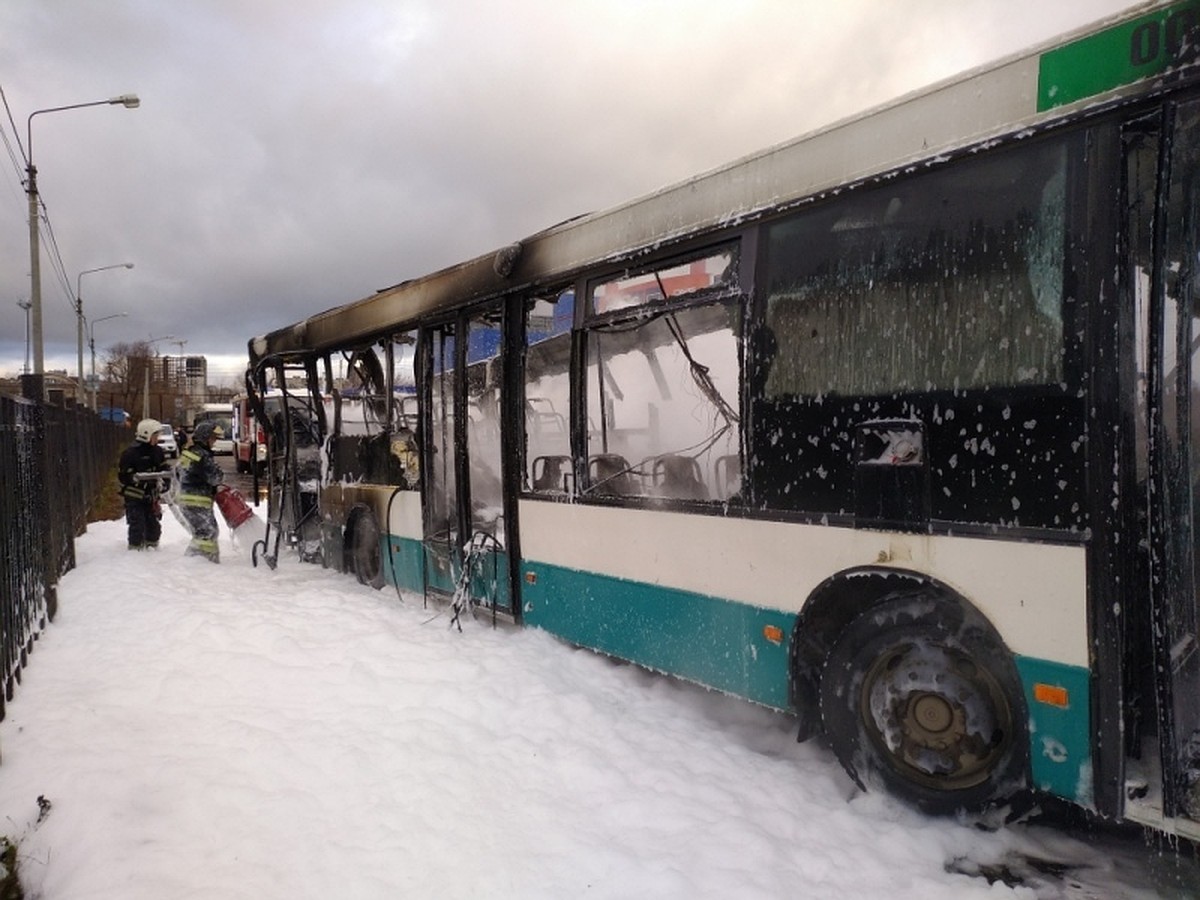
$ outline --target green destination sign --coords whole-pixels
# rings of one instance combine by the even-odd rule
[[[1200,59],[1197,43],[1200,38],[1200,0],[1185,0],[1156,10],[1146,15],[1099,32],[1043,54],[1040,60],[1037,109],[1042,111],[1074,102],[1163,72],[1174,66]]]

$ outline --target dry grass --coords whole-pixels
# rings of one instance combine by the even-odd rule
[[[101,491],[89,507],[88,522],[108,521],[124,518],[124,500],[118,491],[117,468],[115,464],[106,477]]]

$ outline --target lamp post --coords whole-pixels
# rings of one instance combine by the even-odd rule
[[[82,307],[81,283],[83,275],[119,268],[133,269],[134,263],[121,263],[84,270],[79,273],[77,277],[76,307],[77,321],[77,402],[82,405],[85,401],[83,360],[84,332],[84,317]],[[93,353],[93,375],[94,373],[94,351]]]
[[[96,360],[94,330],[95,326],[100,322],[111,319],[126,316],[127,312],[123,312],[106,316],[92,320],[89,324],[89,343],[91,354],[92,408],[93,412],[98,409],[97,399],[98,385],[96,373]]]
[[[44,365],[43,324],[41,296],[37,174],[32,147],[32,119],[40,114],[104,105],[120,105],[130,109],[140,106],[140,99],[134,94],[125,94],[106,100],[39,109],[29,115],[27,121],[27,180],[31,281],[32,332],[34,356],[34,376],[38,381],[38,392],[43,391]]]

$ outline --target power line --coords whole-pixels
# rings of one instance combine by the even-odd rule
[[[40,202],[41,210],[40,220],[45,223],[45,230],[49,241],[51,252],[51,264],[61,286],[68,301],[68,305],[72,312],[76,312],[69,274],[68,274],[57,243],[57,239],[50,221],[44,202]],[[39,202],[42,199],[39,194]]]
[[[18,170],[22,170],[28,167],[29,161],[25,149],[21,143],[20,139],[20,135],[14,120],[5,94],[2,85],[0,85],[0,98],[3,102],[9,123],[14,135],[17,145],[21,152],[21,157],[23,164],[18,166]]]
[[[3,88],[0,85],[0,101],[2,101],[13,136],[13,141],[10,141],[7,129],[0,125],[0,138],[2,138],[15,174],[18,185],[24,186],[26,167],[24,162],[25,158],[25,151]],[[20,160],[13,149],[13,142],[20,153]],[[20,194],[24,194],[23,190],[16,195],[20,200]]]
[[[71,287],[70,280],[44,200],[44,192],[39,192],[38,199],[39,210],[38,217],[40,230],[44,226],[46,241],[39,244],[44,247],[49,244],[47,256],[67,302],[68,308],[74,313],[78,313]],[[0,96],[17,147],[20,152],[20,160],[15,154],[6,129],[0,127],[0,137],[3,141],[20,184],[25,185],[24,175],[28,170],[29,162],[4,91],[0,85]]]

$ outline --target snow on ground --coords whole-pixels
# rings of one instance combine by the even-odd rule
[[[1054,830],[1014,828],[993,832],[922,816],[881,796],[857,794],[829,752],[816,742],[797,744],[787,717],[564,645],[542,633],[467,620],[460,634],[440,611],[284,556],[277,571],[254,569],[223,533],[221,566],[183,556],[186,536],[168,516],[160,551],[128,553],[121,522],[93,524],[77,544],[78,566],[60,583],[58,616],[39,639],[0,731],[0,812],[9,835],[20,840],[20,865],[29,898],[173,898],[694,898],[947,898],[1159,897],[1123,859]],[[960,873],[1009,864],[1029,853],[1073,863],[1089,882],[1117,893],[1074,893],[1071,879],[1035,878],[1016,888]],[[40,824],[38,796],[52,805]]]

